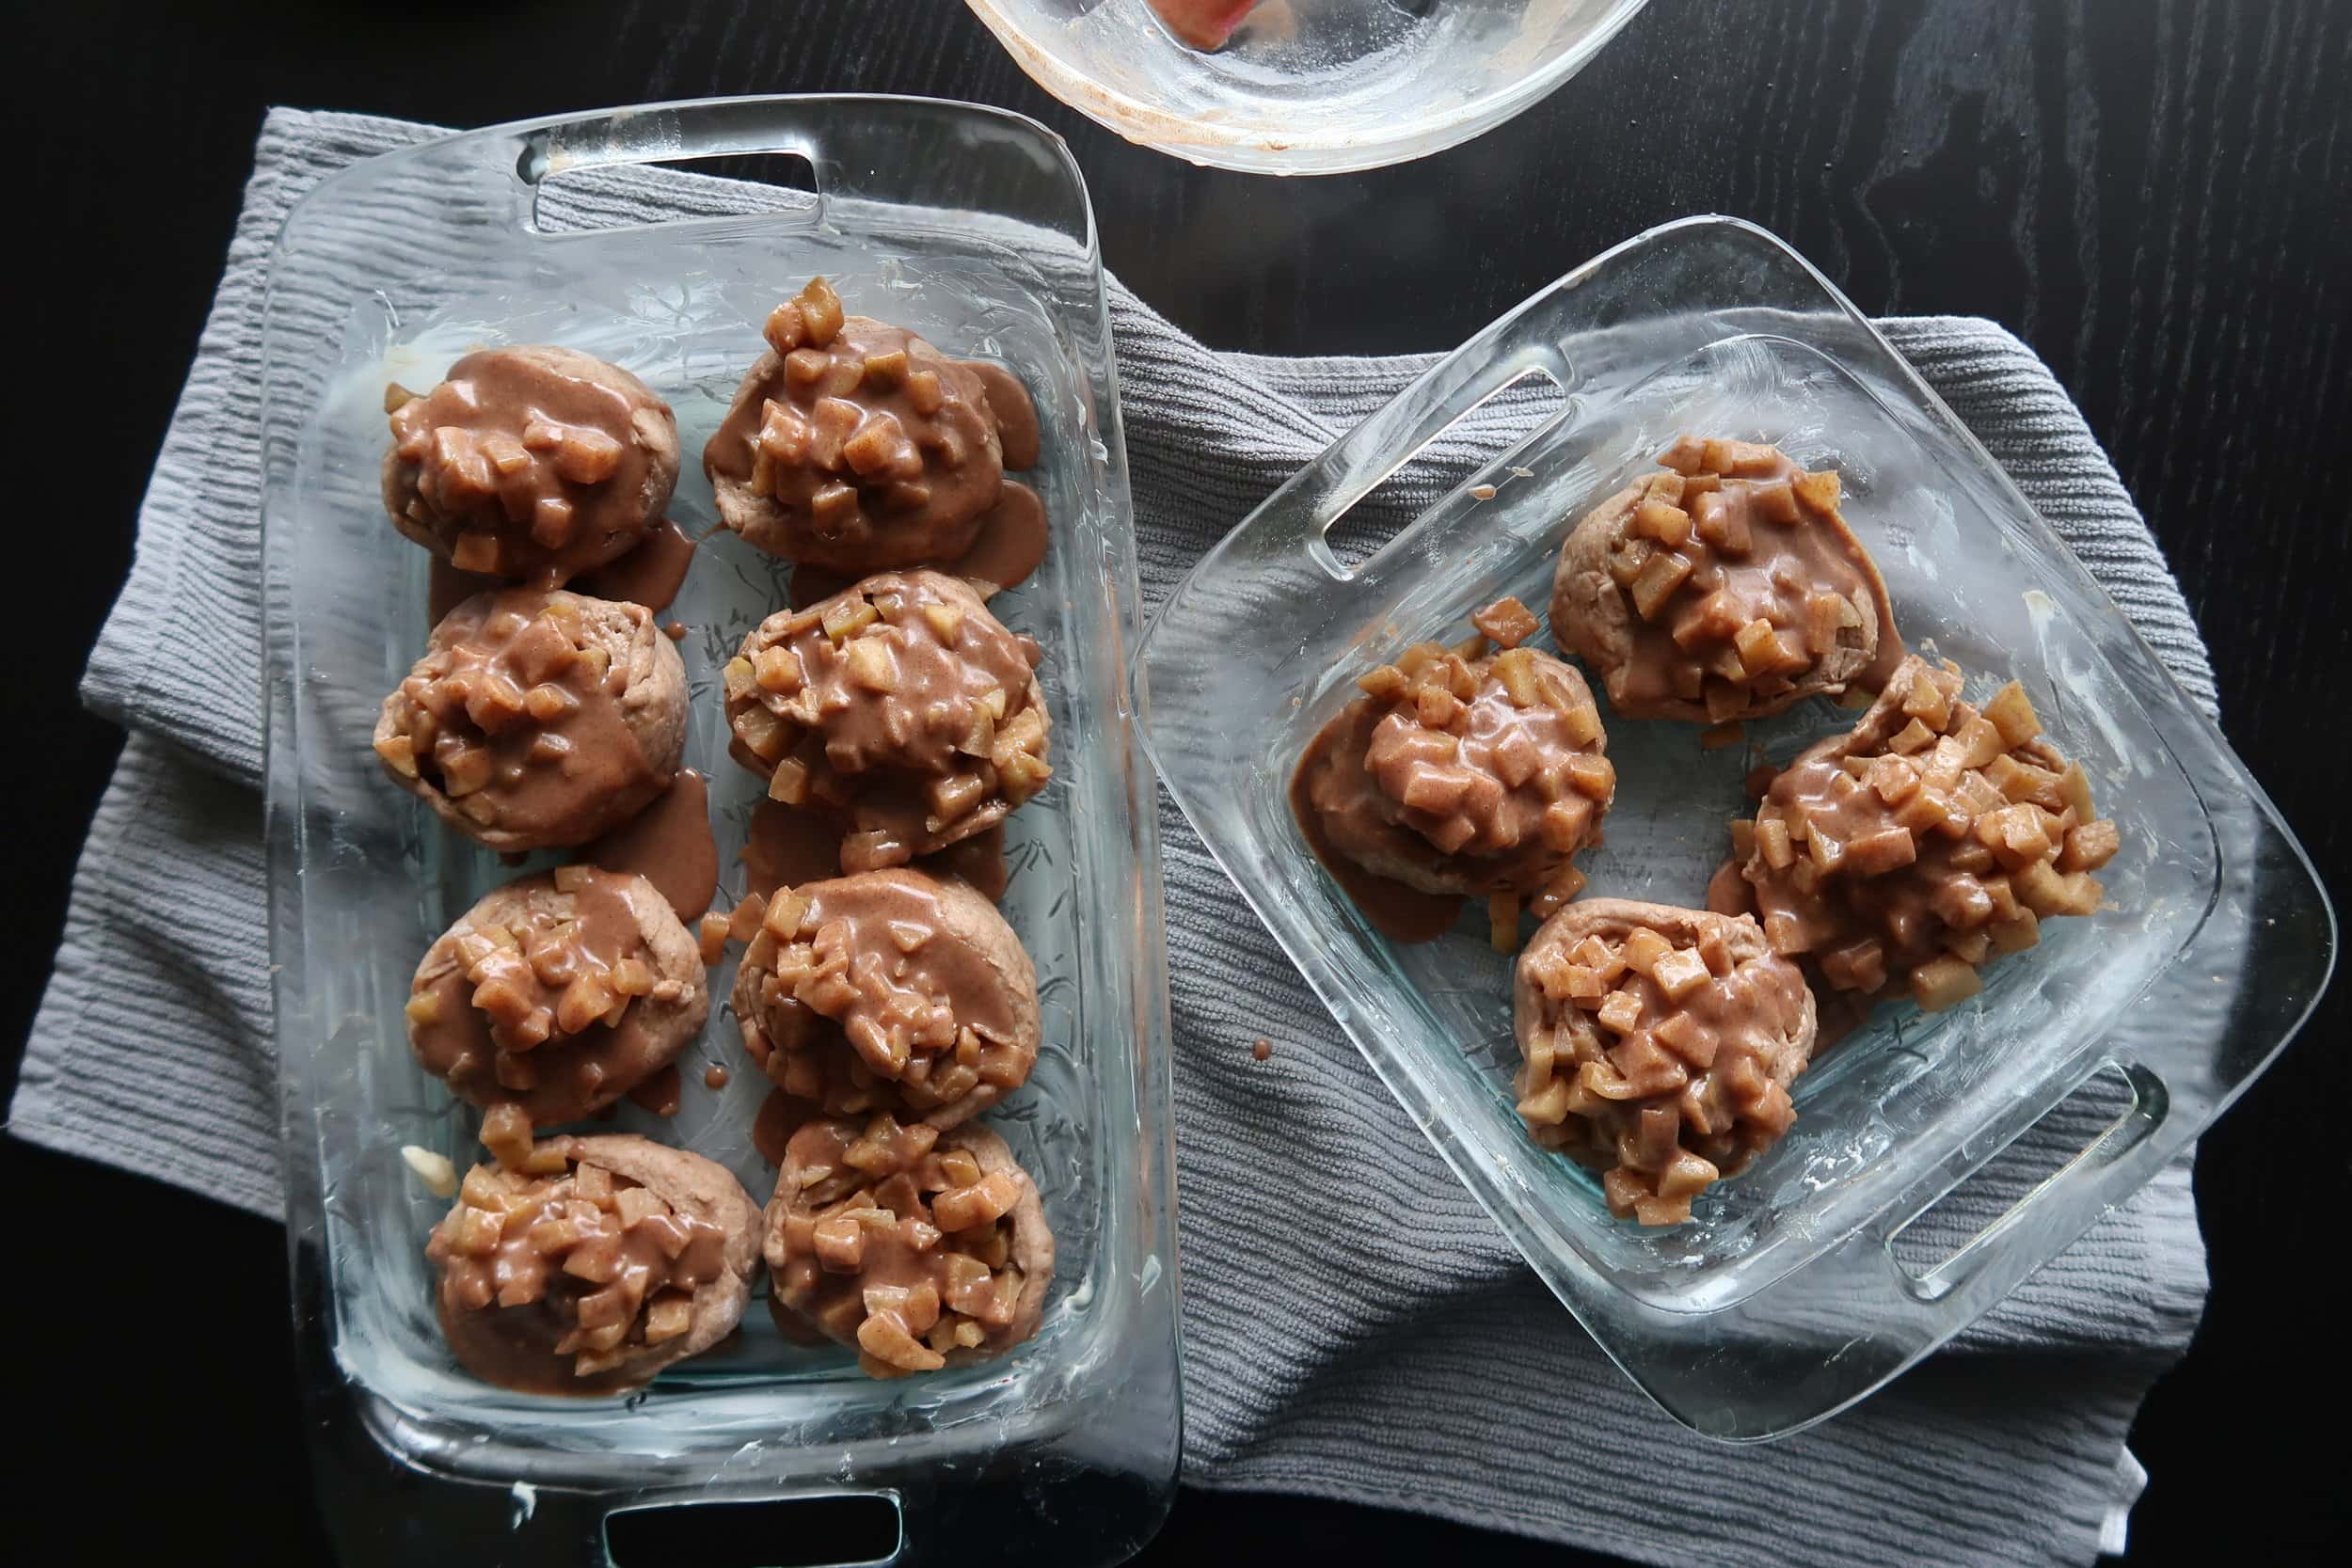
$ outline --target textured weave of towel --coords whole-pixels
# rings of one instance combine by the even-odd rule
[[[1206,1487],[1308,1494],[1412,1510],[1670,1564],[2088,1561],[2115,1531],[2142,1478],[2123,1443],[2144,1391],[2187,1343],[2206,1283],[2185,1162],[2108,1217],[1950,1347],[1856,1410],[1790,1441],[1739,1449],[1699,1443],[1653,1408],[1541,1288],[1384,1091],[1174,811],[1164,804],[1183,1257],[1186,1481]],[[17,1136],[149,1173],[265,1214],[280,1212],[260,823],[259,358],[268,249],[291,202],[331,171],[435,133],[402,121],[280,110],[269,117],[217,298],[138,519],[135,566],[88,662],[85,700],[130,731],[127,748],[92,826],[8,1125]],[[1207,351],[1114,284],[1111,297],[1146,604],[1279,483],[1427,367],[1428,358],[1265,358]],[[2061,388],[2016,339],[1983,321],[1890,319],[1883,330],[2004,465],[2201,703],[2213,704],[2212,673],[2182,595],[2110,466]],[[734,200],[717,182],[672,182],[656,171],[632,183],[625,201],[647,218]],[[1439,463],[1415,467],[1431,496],[1453,482]],[[1361,1219],[1342,1228],[1304,1217],[1343,1211]],[[1246,1043],[1263,1035],[1279,1048],[1259,1064]]]

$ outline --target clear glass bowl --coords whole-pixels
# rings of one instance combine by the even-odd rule
[[[1164,931],[1150,781],[1136,749],[1125,656],[1139,624],[1129,498],[1102,272],[1085,187],[1060,139],[1015,115],[887,98],[777,98],[664,105],[487,129],[377,157],[329,179],[294,209],[275,254],[265,339],[270,878],[291,1243],[313,1401],[329,1425],[366,1434],[323,1452],[382,1451],[399,1476],[516,1493],[521,1534],[440,1539],[436,1554],[463,1560],[604,1560],[592,1544],[611,1507],[880,1492],[897,1502],[906,1552],[996,1560],[1113,1561],[1155,1530],[1172,1488],[1180,1427]],[[908,325],[948,351],[1013,365],[1035,392],[1047,440],[1036,472],[1055,531],[1039,575],[996,608],[1045,646],[1057,780],[1009,823],[1008,914],[1038,962],[1045,1037],[1030,1084],[990,1118],[1038,1180],[1058,1242],[1056,1290],[1038,1335],[1007,1357],[893,1383],[865,1378],[846,1352],[787,1343],[755,1294],[737,1337],[623,1402],[518,1396],[463,1373],[437,1332],[422,1243],[445,1206],[405,1171],[400,1148],[416,1143],[469,1164],[476,1117],[415,1066],[402,1025],[409,975],[431,938],[486,888],[517,873],[450,832],[381,777],[368,743],[375,707],[424,646],[426,557],[388,527],[376,492],[386,381],[424,387],[470,344],[558,341],[627,365],[673,404],[689,458],[672,515],[699,535],[716,519],[695,456],[756,350],[766,311],[818,272],[856,309]],[[729,893],[758,782],[727,759],[716,672],[749,627],[785,600],[786,567],[723,533],[703,544],[676,608],[692,699],[687,762],[707,777]],[[721,1006],[685,1058],[685,1108],[667,1124],[625,1106],[618,1122],[723,1160],[763,1202],[775,1179],[748,1138],[766,1084]],[[792,153],[813,171],[814,196],[634,167],[669,158]],[[648,225],[613,206],[653,183],[687,216]],[[703,1086],[704,1063],[729,1067],[725,1089]],[[727,996],[734,960],[713,974],[713,997]]]
[[[1303,470],[1219,544],[1168,597],[1137,654],[1153,697],[1146,741],[1166,783],[1207,845],[1373,1065],[1528,1261],[1626,1371],[1675,1417],[1712,1436],[1749,1440],[1791,1432],[1867,1394],[1966,1325],[2177,1154],[2285,1043],[2322,991],[2333,958],[2333,919],[2312,870],[2263,792],[2096,582],[1948,409],[1826,279],[1774,237],[1737,220],[1699,217],[1652,230],[1580,267],[1478,335]],[[1684,432],[1767,440],[1843,476],[1848,517],[1883,566],[1907,641],[1956,659],[1980,685],[2020,678],[2060,748],[2081,761],[2125,839],[2097,916],[2050,922],[2041,947],[1994,964],[1981,997],[1940,1016],[1890,1005],[1799,1080],[1795,1129],[1743,1176],[1708,1189],[1689,1226],[1649,1231],[1611,1218],[1592,1174],[1530,1143],[1514,1112],[1509,959],[1489,950],[1482,909],[1435,944],[1395,945],[1375,933],[1311,856],[1288,809],[1286,784],[1306,740],[1354,694],[1354,678],[1413,641],[1463,636],[1470,610],[1506,593],[1541,608],[1566,529]],[[1697,906],[1742,805],[1743,750],[1701,751],[1696,726],[1608,720],[1619,784],[1603,850],[1581,859],[1592,892]],[[1527,376],[1554,383],[1565,404],[1359,562],[1343,562],[1326,531],[1425,446]],[[1891,1245],[1945,1195],[2093,1076],[2116,1075],[2129,1101],[2071,1163],[1979,1233],[1931,1223]],[[1816,702],[1748,731],[1775,762],[1854,717]],[[1953,1243],[1914,1260],[1923,1235]]]
[[[1148,0],[966,0],[1026,72],[1057,98],[1121,135],[1198,164],[1275,174],[1334,173],[1408,161],[1469,140],[1530,107],[1573,75],[1643,8],[1639,0],[1265,0],[1226,47],[1211,55],[1184,47],[1160,24]]]

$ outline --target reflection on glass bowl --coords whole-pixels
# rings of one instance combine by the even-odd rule
[[[1220,48],[1191,48],[1154,12],[1153,0],[966,0],[1027,73],[1057,97],[1127,138],[1200,164],[1271,174],[1343,172],[1407,161],[1468,140],[1529,107],[1576,72],[1639,10],[1645,0],[1259,0]],[[1168,0],[1182,9],[1171,24],[1182,31],[1195,9],[1211,33],[1229,21],[1236,0]]]

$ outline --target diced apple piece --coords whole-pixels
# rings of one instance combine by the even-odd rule
[[[1487,900],[1490,932],[1490,944],[1495,952],[1507,954],[1517,951],[1519,945],[1519,896],[1508,892],[1490,895]]]
[[[1837,871],[1843,863],[1846,852],[1845,844],[1816,823],[1808,833],[1806,843],[1808,852],[1813,864],[1822,875]]]
[[[644,1334],[647,1345],[661,1343],[685,1334],[691,1327],[692,1301],[691,1294],[670,1291],[656,1298],[646,1308]]]
[[[505,1170],[517,1170],[524,1166],[532,1148],[531,1121],[528,1115],[517,1105],[508,1102],[493,1106],[485,1113],[478,1139]]]
[[[452,1249],[460,1255],[473,1257],[487,1257],[497,1250],[503,1229],[503,1215],[484,1209],[468,1206],[460,1210],[450,1243]]]
[[[1641,1226],[1651,1227],[1666,1227],[1687,1223],[1691,1217],[1691,1199],[1687,1196],[1672,1198],[1651,1196],[1638,1198],[1633,1203],[1634,1217]]]
[[[1751,503],[1757,513],[1772,522],[1785,525],[1796,523],[1800,516],[1794,493],[1788,481],[1785,479],[1773,479],[1750,486],[1749,493]]]
[[[807,342],[820,348],[831,343],[841,328],[845,320],[845,311],[838,295],[821,276],[812,277],[796,299]]]
[[[1908,759],[1899,756],[1882,756],[1871,759],[1867,782],[1882,802],[1891,807],[1899,807],[1915,792],[1919,785],[1918,770]]]
[[[1876,876],[1911,864],[1916,859],[1916,844],[1910,832],[1899,826],[1857,836],[1847,843],[1847,857],[1850,867],[1863,876]]]
[[[898,673],[892,648],[882,636],[862,637],[847,644],[845,657],[849,677],[852,683],[867,690],[885,693],[898,689]]]
[[[1983,925],[1995,916],[1994,902],[1987,884],[1972,875],[1960,874],[1940,882],[1931,895],[1930,905],[1939,919],[1955,929],[1967,930]]]
[[[1991,721],[1981,715],[1970,714],[1954,727],[1953,734],[1960,743],[1962,766],[1969,769],[1980,769],[2001,754],[2004,749],[2000,733]]]
[[[1680,436],[1657,461],[1660,465],[1681,476],[1687,476],[1700,472],[1705,467],[1706,442],[1694,436]]]
[[[2069,915],[2088,915],[2096,911],[2101,895],[2100,885],[2086,873],[2060,873],[2045,861],[2041,860],[2011,874],[2018,899],[2038,916]]]
[[[793,729],[763,706],[755,704],[729,714],[730,721],[737,736],[754,754],[765,762],[773,763],[782,758],[792,743]]]
[[[2012,874],[2029,864],[2048,859],[2053,847],[2044,829],[2041,814],[2031,805],[2014,804],[1985,814],[1975,821],[1974,835]]]
[[[1633,580],[1630,589],[1638,614],[1645,621],[1656,619],[1672,594],[1689,577],[1693,569],[1692,563],[1684,557],[1671,552],[1662,551],[1650,556]]]
[[[1753,548],[1753,540],[1746,514],[1728,495],[1716,490],[1692,497],[1692,512],[1700,539],[1726,555],[1744,556]]]
[[[1521,1119],[1531,1126],[1557,1126],[1565,1121],[1568,1114],[1570,1081],[1554,1078],[1542,1088],[1518,1101],[1515,1109]]]
[[[1014,1176],[1000,1170],[986,1177],[978,1183],[939,1194],[932,1201],[933,1220],[942,1230],[951,1232],[969,1230],[992,1223],[1012,1209],[1020,1196],[1020,1186]]]
[[[500,558],[500,545],[496,536],[488,533],[471,532],[460,534],[453,550],[451,562],[461,571],[489,574],[497,573]]]
[[[2120,833],[2112,820],[2100,819],[2086,822],[2068,831],[2064,840],[2064,847],[2057,862],[2058,870],[2069,873],[2097,870],[2106,865],[2120,849]]]
[[[1887,741],[1888,752],[1896,755],[1907,756],[1931,746],[1936,737],[1935,733],[1918,719],[1915,718]]]
[[[1630,590],[1651,557],[1658,553],[1656,546],[1647,540],[1627,539],[1608,553],[1607,572],[1619,588]]]
[[[854,1273],[862,1266],[864,1256],[864,1228],[850,1213],[841,1213],[818,1220],[812,1230],[816,1255],[822,1267],[834,1273]]]
[[[1645,1098],[1674,1092],[1688,1082],[1689,1071],[1682,1062],[1659,1044],[1647,1032],[1638,1030],[1625,1037],[1610,1053],[1610,1059],[1635,1097]]]
[[[1805,602],[1806,642],[1817,656],[1828,654],[1837,646],[1839,635],[1852,613],[1851,605],[1841,594],[1824,592],[1810,594]]]
[[[1651,978],[1672,1002],[1678,1003],[1710,980],[1711,976],[1705,961],[1695,949],[1677,948],[1659,957],[1650,968]]]
[[[1513,703],[1523,709],[1541,705],[1542,695],[1538,682],[1535,657],[1532,650],[1511,648],[1496,656],[1491,670]]]
[[[1735,645],[1744,666],[1753,674],[1763,674],[1803,666],[1807,662],[1804,657],[1789,648],[1769,621],[1758,618],[1746,623],[1735,639]]]
[[[1717,1048],[1717,1037],[1690,1013],[1677,1012],[1661,1021],[1651,1032],[1653,1037],[1694,1069],[1704,1071],[1711,1066]]]
[[[1655,964],[1673,951],[1672,945],[1663,936],[1645,927],[1638,927],[1624,940],[1623,952],[1628,966],[1646,977],[1652,977]]]
[[[1994,949],[2004,954],[2021,951],[2037,944],[2039,940],[2039,921],[2031,909],[2019,908],[2014,915],[1991,922],[1984,930]]]
[[[2040,806],[2054,813],[2064,811],[2068,804],[2060,774],[2005,755],[1995,759],[1985,769],[1986,775],[2011,801]]]
[[[834,602],[824,610],[820,624],[828,638],[837,644],[844,642],[879,620],[879,612],[870,602],[862,597],[850,597]]]
[[[1602,739],[1603,732],[1596,705],[1588,699],[1563,690],[1558,701],[1551,701],[1552,688],[1547,684],[1547,699],[1562,717],[1564,731],[1571,743],[1581,747],[1592,746]]]
[[[1941,684],[1934,679],[1931,672],[1921,669],[1915,671],[1901,704],[1901,711],[1932,730],[1942,731],[1951,716],[1949,700]]]
[[[729,916],[712,911],[702,916],[696,928],[700,957],[706,966],[715,966],[723,960],[730,925]]]
[[[1981,990],[1981,982],[1976,967],[1958,958],[1948,955],[1931,959],[1913,968],[1909,977],[1912,995],[1923,1011],[1934,1012],[1947,1009]]]
[[[1820,959],[1823,975],[1835,989],[1874,992],[1885,985],[1884,948],[1876,937],[1863,937],[1823,952]]]
[[[2079,764],[2070,764],[2061,776],[2059,791],[2067,805],[2074,811],[2078,822],[2088,823],[2099,817],[2093,803],[2089,779]]]
[[[1794,478],[1793,486],[1796,497],[1807,506],[1820,513],[1834,514],[1839,505],[1841,489],[1840,476],[1835,469],[1812,472],[1802,472]]]
[[[556,1026],[564,1034],[578,1035],[600,1020],[616,1000],[607,978],[599,974],[580,974],[566,987],[555,1006]]]
[[[400,734],[386,736],[374,741],[374,749],[379,756],[393,771],[405,778],[414,779],[418,774],[414,742],[410,735]]]
[[[1979,966],[1985,962],[1989,955],[1990,942],[1988,935],[1984,930],[1969,931],[1947,931],[1940,939],[1942,945],[1953,956],[1973,966]]]
[[[903,1371],[935,1370],[945,1365],[944,1357],[913,1337],[907,1325],[894,1314],[876,1314],[866,1317],[856,1331],[859,1347],[878,1362]]]
[[[1720,1170],[1714,1164],[1689,1150],[1678,1150],[1658,1175],[1658,1196],[1662,1199],[1686,1199],[1719,1180]]]
[[[757,685],[765,690],[787,694],[799,691],[805,683],[803,667],[794,650],[787,645],[778,644],[761,649],[751,659],[753,673]],[[733,667],[738,661],[730,661],[729,670]]]
[[[1689,540],[1692,531],[1691,514],[1651,495],[1641,501],[1629,525],[1630,531],[1634,536],[1651,539],[1670,549],[1678,548]]]
[[[1983,716],[1995,726],[2005,749],[2015,749],[2042,732],[2038,717],[2021,684],[2011,679],[1985,706]]]
[[[1776,955],[1784,957],[1810,950],[1810,939],[1804,926],[1793,913],[1783,910],[1766,911],[1763,922],[1768,944]],[[1811,862],[1803,863],[1801,869],[1811,869]]]
[[[862,1302],[869,1315],[895,1317],[915,1335],[927,1332],[938,1320],[941,1305],[938,1288],[928,1279],[910,1285],[867,1285],[862,1290]]]
[[[1709,438],[1705,445],[1705,468],[1724,477],[1770,478],[1779,471],[1783,459],[1775,449],[1767,444],[1741,440]]]
[[[1923,832],[1941,827],[1952,817],[1949,799],[1938,790],[1923,787],[1918,790],[1895,812],[1895,822],[1914,833]]]
[[[1446,687],[1432,682],[1422,685],[1414,693],[1414,714],[1423,727],[1433,730],[1449,730],[1460,713],[1462,705]]]
[[[1616,990],[1611,992],[1603,1001],[1597,1014],[1597,1021],[1604,1027],[1620,1036],[1629,1033],[1639,1024],[1642,1008],[1640,999],[1629,991]]]
[[[668,1205],[653,1192],[642,1186],[620,1188],[615,1194],[614,1211],[624,1230],[632,1229],[648,1218],[669,1213]]]

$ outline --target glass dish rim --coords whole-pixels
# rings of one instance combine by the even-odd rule
[[[1105,451],[1088,483],[1099,532],[1111,540],[1099,614],[1120,638],[1134,639],[1142,623],[1124,446],[1099,233],[1085,179],[1061,137],[1029,117],[990,106],[900,95],[845,93],[712,97],[544,116],[419,140],[337,169],[295,201],[272,246],[271,289],[277,288],[301,221],[394,169],[470,142],[497,152],[520,150],[513,170],[524,195],[548,173],[583,166],[546,156],[565,132],[654,136],[654,145],[613,145],[585,166],[628,169],[717,153],[786,150],[821,163],[815,146],[739,145],[793,116],[913,111],[991,126],[1045,162],[1067,208],[1054,218],[1075,266],[1057,289],[1040,275],[1025,284],[1076,340],[1068,368],[1076,388],[1090,398],[1094,435]],[[1181,1413],[1181,1321],[1173,1307],[1178,1273],[1165,950],[1156,823],[1145,815],[1123,834],[1120,869],[1131,874],[1137,907],[1109,945],[1135,951],[1113,1020],[1135,1029],[1134,1104],[1139,1133],[1124,1180],[1101,1201],[1136,1213],[1137,1245],[1158,1264],[1154,1275],[1117,1282],[1152,1340],[1165,1340],[1170,1476]],[[330,1349],[337,1331],[331,1300],[306,1305],[306,1280],[324,1297],[334,1279],[318,1250],[324,1166],[315,1131],[324,1106],[306,1079],[310,1048],[280,1047],[276,1075],[299,1331],[320,1342],[306,1348],[305,1364],[332,1367],[373,1441],[406,1465],[454,1480],[518,1476],[579,1486],[578,1472],[549,1476],[545,1462],[563,1458],[557,1448],[478,1440],[482,1463],[428,1464],[450,1456],[440,1438],[481,1417],[463,1408],[416,1409],[358,1381]],[[293,666],[299,629],[285,613],[264,615],[262,686],[266,864],[274,1037],[304,991],[308,800],[299,774],[310,720],[297,712],[307,673]],[[284,390],[288,372],[331,366],[334,347],[285,341],[263,303],[262,560],[265,582],[280,574],[307,524],[288,515],[301,474],[300,451],[325,404],[300,403]],[[1142,697],[1122,667],[1099,681],[1106,708],[1103,741],[1091,758],[1109,774],[1145,779],[1136,730]],[[1078,1407],[1066,1391],[985,1449],[1015,1448],[1065,1431]],[[741,218],[691,214],[613,229],[615,234],[741,223]],[[708,1468],[704,1450],[658,1458],[640,1452],[648,1479]],[[663,125],[700,134],[692,145],[659,145]],[[755,217],[798,226],[806,214],[788,210]],[[689,182],[715,177],[672,169]],[[864,198],[852,181],[839,194]],[[1160,1301],[1144,1300],[1156,1280]]]
[[[1458,146],[1518,116],[1575,76],[1648,5],[1650,0],[1610,0],[1612,8],[1547,65],[1495,92],[1467,99],[1456,108],[1403,133],[1375,137],[1284,124],[1279,146],[1267,140],[1272,128],[1255,122],[1234,130],[1193,121],[1104,85],[1066,63],[1058,53],[1038,42],[999,0],[964,0],[1027,76],[1058,101],[1128,140],[1200,166],[1279,176],[1304,176],[1359,172],[1412,161]]]
[[[1442,1046],[1409,1029],[1385,1033],[1359,1021],[1377,1009],[1389,979],[1351,985],[1348,966],[1325,958],[1305,916],[1235,869],[1262,870],[1270,841],[1256,831],[1253,791],[1186,766],[1161,729],[1192,700],[1180,684],[1161,692],[1157,720],[1147,725],[1145,744],[1185,818],[1369,1062],[1494,1221],[1619,1367],[1676,1418],[1709,1436],[1743,1441],[1783,1436],[1835,1414],[1871,1392],[1979,1316],[2097,1218],[2094,1212],[2020,1269],[1980,1267],[1969,1289],[1947,1292],[1972,1301],[1964,1317],[1948,1317],[1908,1354],[1797,1414],[1754,1421],[1745,1413],[1702,1410],[1663,1391],[1656,1343],[1628,1343],[1653,1330],[1665,1338],[1702,1331],[1710,1321],[1735,1326],[1744,1300],[1671,1314],[1633,1296],[1605,1265],[1581,1256],[1565,1260],[1540,1256],[1558,1228],[1549,1223],[1547,1204],[1515,1196],[1507,1180],[1490,1171],[1488,1137],[1460,1106],[1434,1052]],[[1660,246],[1718,235],[1760,251],[1803,277],[1807,311],[1822,311],[1869,349],[1873,372],[1888,372],[1941,441],[1999,491],[2008,507],[2073,558],[2063,540],[1916,371],[1820,272],[1778,237],[1745,220],[1703,214],[1652,228],[1597,255],[1498,318],[1335,442],[1220,540],[1167,594],[1135,656],[1138,671],[1150,671],[1163,644],[1182,642],[1196,652],[1213,612],[1192,613],[1186,592],[1230,556],[1238,562],[1275,558],[1266,551],[1324,551],[1321,533],[1369,490],[1522,373],[1544,370],[1542,328],[1531,328],[1540,346],[1521,351],[1510,332],[1521,320],[1562,294]],[[2212,821],[2212,809],[2191,763],[2219,767],[2251,807],[2255,832],[2249,844],[2216,849],[2212,891],[2217,898],[2234,858],[2241,875],[2262,870],[2271,850],[2296,879],[2275,906],[2312,917],[2316,934],[2298,953],[2317,959],[2315,982],[2268,1037],[2256,1061],[2232,1066],[2224,1093],[2154,1139],[2148,1135],[2166,1119],[2161,1103],[2120,1148],[2082,1176],[2076,1189],[2109,1194],[2111,1207],[2154,1173],[2150,1165],[2125,1185],[2116,1173],[2142,1142],[2169,1153],[2204,1129],[2290,1041],[2324,992],[2335,960],[2334,915],[2308,856],[2217,727],[2187,698],[2134,623],[2119,611],[2115,619],[2198,725],[2201,744],[2173,758]],[[1897,1212],[1904,1225],[1927,1211],[2109,1061],[2100,1048],[2115,1032],[2113,1020],[2082,1037],[2065,1060],[2083,1070],[2012,1125],[1986,1122],[1978,1131],[2008,1127],[1998,1139],[1965,1160],[1951,1156],[1863,1220],[1822,1256],[1752,1291],[1757,1297],[1853,1251],[1875,1219]],[[1380,546],[1374,559],[1385,562],[1410,549],[1407,539],[1478,478],[1496,483],[1513,452],[1491,452],[1447,497],[1406,522]],[[1681,309],[1697,319],[1784,307],[1782,299],[1712,298]],[[2003,1234],[2026,1206],[2023,1202],[1937,1267],[1982,1263],[1978,1243]],[[1280,597],[1261,594],[1251,612],[1279,618]],[[2248,963],[2265,951],[2258,924],[2248,940]],[[1573,377],[1562,384],[1573,416],[1582,386]],[[2182,952],[2208,934],[2209,916],[2192,927]],[[2241,1025],[2233,1019],[2215,1044],[2233,1043]],[[1639,1323],[1598,1323],[1612,1308]],[[1938,1281],[1920,1281],[1919,1294],[1936,1295]],[[2143,715],[2153,712],[2136,693],[2129,700]],[[2084,1151],[2098,1154],[2110,1141],[2103,1136]],[[1351,572],[1322,587],[1343,591]],[[1522,438],[1531,443],[1553,428],[1548,425]],[[1988,1295],[1987,1275],[2006,1281]],[[1511,375],[1489,374],[1497,366],[1515,367]],[[1445,418],[1430,407],[1442,400]],[[1607,330],[1587,319],[1587,330]]]

